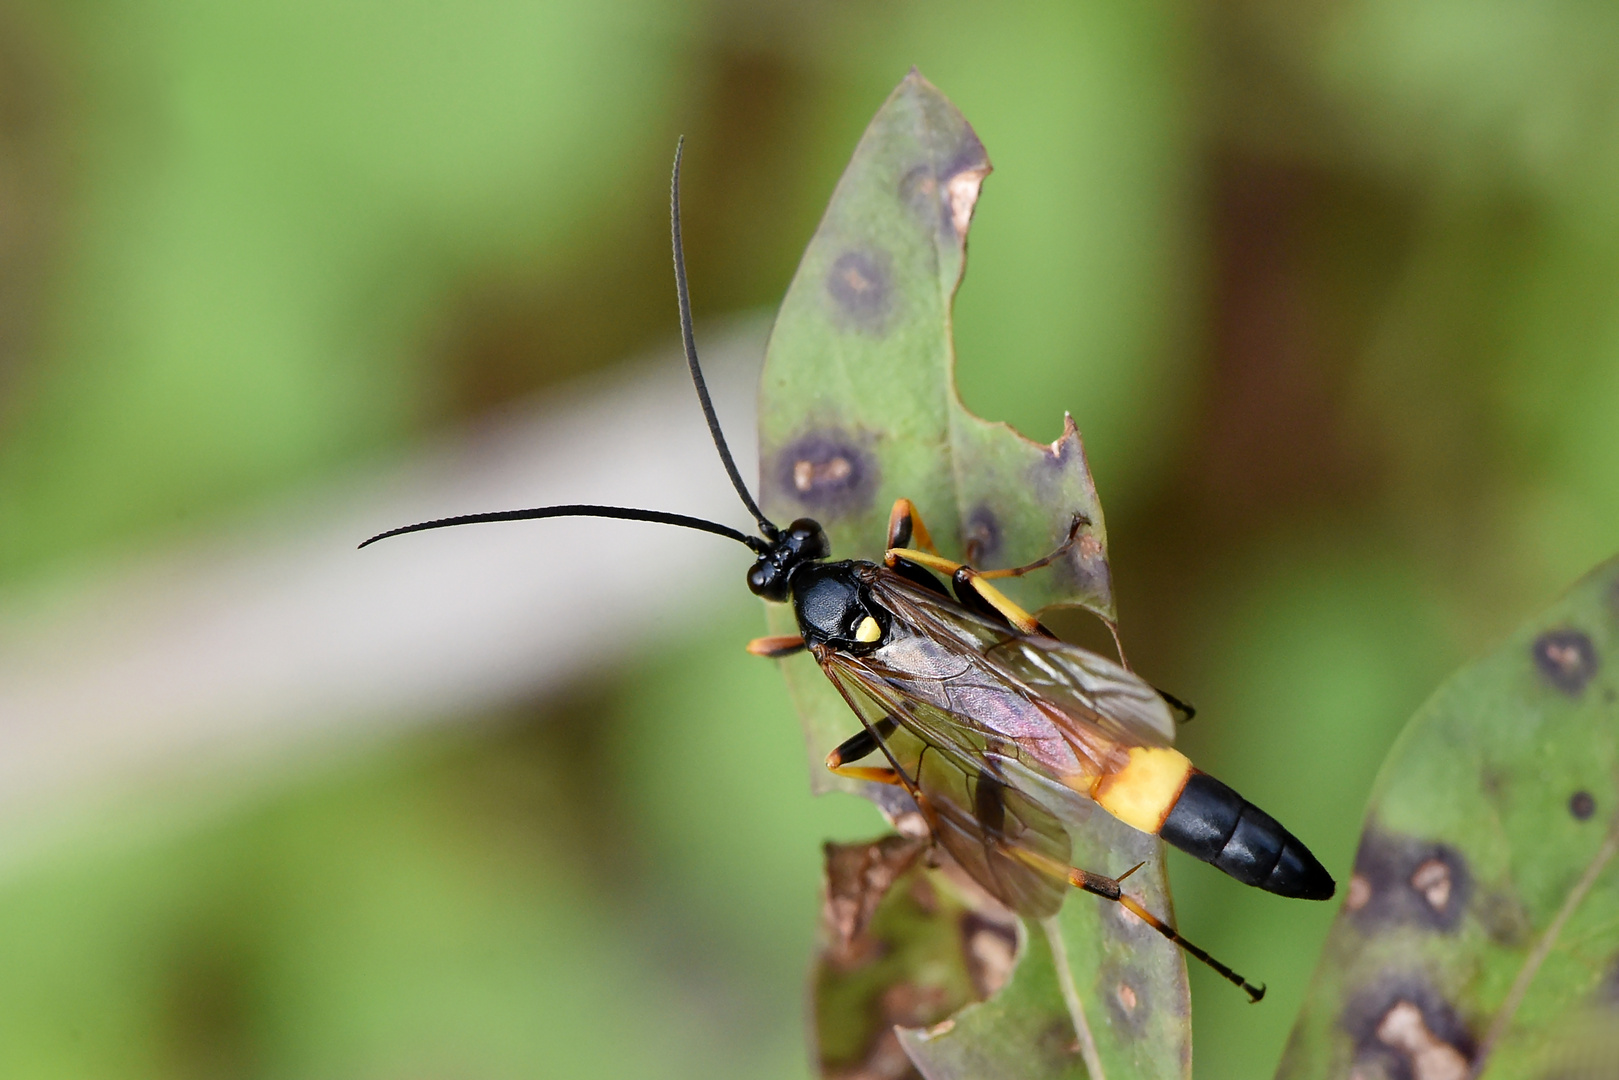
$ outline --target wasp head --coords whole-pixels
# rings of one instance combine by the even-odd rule
[[[753,593],[771,601],[785,602],[790,594],[790,579],[801,566],[829,557],[830,544],[821,526],[812,519],[800,518],[783,530],[760,552],[759,557],[748,573],[748,586]]]

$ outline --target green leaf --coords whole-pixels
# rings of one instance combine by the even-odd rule
[[[1372,793],[1354,871],[1277,1076],[1284,1078],[1363,1076],[1454,1077],[1610,1077],[1619,1048],[1619,869],[1619,750],[1614,663],[1619,640],[1619,560],[1600,567],[1492,654],[1459,671],[1415,714],[1384,763]]]
[[[1090,522],[1070,554],[1047,569],[1004,584],[1006,592],[1031,611],[1053,605],[1080,605],[1111,621],[1114,615],[1103,519],[1079,435],[1070,421],[1061,440],[1049,446],[1027,440],[1008,426],[975,418],[961,403],[954,387],[950,308],[964,268],[966,231],[989,162],[981,142],[955,107],[913,69],[878,112],[859,144],[784,299],[770,340],[759,390],[761,507],[778,522],[811,515],[825,527],[837,557],[881,558],[890,506],[900,497],[911,498],[943,553],[961,557],[973,542],[974,565],[984,569],[1028,563],[1056,549],[1078,514]],[[849,731],[849,711],[806,656],[786,670],[811,740],[812,784],[820,791],[833,786],[819,759]],[[775,629],[794,632],[790,611],[773,610]]]
[[[942,552],[987,568],[1025,564],[1056,549],[1078,515],[1087,523],[1070,555],[1007,586],[1007,592],[1031,611],[1055,605],[1081,606],[1112,622],[1114,613],[1103,520],[1080,440],[1070,420],[1059,442],[1044,446],[966,412],[954,388],[950,310],[964,267],[966,230],[990,161],[971,127],[945,97],[913,70],[889,98],[866,131],[789,288],[770,341],[760,392],[761,503],[778,522],[809,515],[825,525],[837,557],[880,558],[891,504],[902,496],[914,501]],[[1112,902],[1076,892],[1059,915],[1060,937],[1105,1074],[1114,1077],[1185,1077],[1191,1060],[1185,963],[1175,948]],[[1021,935],[1024,946],[1011,980],[990,1001],[966,1007],[931,1033],[904,1032],[901,1039],[929,1076],[1065,1077],[1085,1074],[1045,933],[1037,925]],[[1074,838],[1074,859],[1086,869],[1115,876],[1140,862],[1128,888],[1152,910],[1170,915],[1161,844],[1098,812]],[[802,654],[781,662],[806,733],[812,784],[818,792],[840,787],[876,798],[881,793],[832,777],[822,765],[826,753],[855,730],[857,722],[811,658]],[[791,611],[773,604],[769,616],[773,633],[795,631]]]

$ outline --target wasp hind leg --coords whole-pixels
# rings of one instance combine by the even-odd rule
[[[1185,938],[1174,928],[1150,912],[1132,897],[1123,892],[1121,883],[1143,865],[1138,864],[1117,879],[1076,868],[1070,868],[1067,876],[1070,884],[1079,889],[1118,903],[1188,954],[1205,964],[1249,995],[1250,1002],[1260,1002],[1266,991],[1265,986],[1253,986],[1242,976]]]

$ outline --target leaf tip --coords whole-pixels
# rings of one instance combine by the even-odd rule
[[[1049,452],[1054,459],[1062,460],[1067,446],[1077,444],[1079,440],[1079,435],[1076,424],[1071,413],[1065,410],[1064,415],[1062,434],[1049,445]]]

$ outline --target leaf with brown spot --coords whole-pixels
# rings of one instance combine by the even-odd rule
[[[901,496],[914,502],[942,552],[990,568],[1028,563],[1049,553],[1066,538],[1077,516],[1085,523],[1071,552],[1045,569],[1003,584],[1030,611],[1061,604],[1084,607],[1111,621],[1114,613],[1103,516],[1073,422],[1053,446],[1030,442],[1006,425],[979,420],[962,406],[954,386],[951,305],[964,268],[966,233],[990,161],[970,125],[942,94],[913,70],[879,110],[852,157],[784,300],[770,341],[760,392],[761,505],[778,522],[809,515],[824,524],[837,558],[881,558],[890,506]],[[1114,903],[1075,892],[1058,915],[1064,948],[1108,1077],[1186,1077],[1190,1067],[1189,1003],[1184,960],[1176,949]],[[1046,935],[1034,926],[1006,986],[983,1003],[950,1002],[947,1025],[907,1029],[901,1040],[931,1078],[1084,1076]],[[840,781],[823,768],[826,753],[857,729],[857,721],[810,656],[781,660],[806,735],[812,784],[818,792],[841,786],[893,805],[893,789]],[[1076,865],[1114,875],[1140,862],[1129,888],[1150,910],[1171,915],[1161,843],[1098,813],[1073,840]],[[850,1008],[850,979],[818,984],[821,1047],[841,1069],[887,1047],[872,1041],[871,1017],[920,998],[867,996]],[[769,623],[776,634],[797,630],[790,610],[773,604]],[[911,986],[902,966],[883,976]],[[859,911],[859,901],[845,894],[843,911]]]
[[[1609,600],[1619,580],[1618,559],[1595,571],[1498,649],[1457,673],[1417,712],[1390,753],[1374,787],[1354,872],[1278,1074],[1282,1078],[1382,1075],[1437,1080],[1489,1077],[1615,1075],[1617,1056],[1592,1073],[1586,1065],[1619,1044],[1594,1032],[1619,1030],[1619,1003],[1608,984],[1619,965],[1619,730],[1609,658],[1619,645],[1619,613]]]
[[[985,421],[966,411],[955,390],[950,308],[965,265],[966,232],[990,160],[968,122],[938,90],[913,70],[880,109],[855,150],[785,297],[770,338],[759,394],[760,503],[780,523],[809,515],[826,527],[836,558],[881,558],[890,508],[899,496],[912,499],[944,554],[962,557],[971,543],[980,568],[1026,564],[1049,553],[1066,538],[1076,514],[1089,522],[1069,556],[1052,567],[1000,585],[1030,611],[1057,604],[1084,607],[1111,621],[1115,616],[1103,518],[1080,439],[1070,420],[1056,445],[1035,444],[1004,424]],[[806,655],[784,665],[808,737],[812,784],[818,792],[840,785],[821,765],[824,754],[850,733],[849,711]],[[777,633],[796,631],[790,610],[775,608],[770,623]]]

